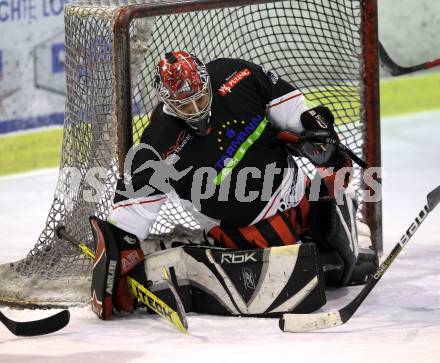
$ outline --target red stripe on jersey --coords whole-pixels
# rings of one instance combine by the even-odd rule
[[[217,227],[213,227],[209,232],[209,236],[210,235],[216,240],[221,243],[225,247],[234,249],[238,249],[238,247],[235,243],[220,227],[216,226]]]
[[[269,108],[279,105],[292,99],[303,95],[304,94],[300,93],[295,95],[294,95],[278,102],[274,104],[270,105],[269,104]]]
[[[275,215],[275,216],[269,219],[268,220],[268,221],[279,236],[285,245],[289,245],[294,244],[297,242],[295,237],[292,233],[289,228],[281,217],[280,215]]]
[[[122,208],[138,204],[144,204],[153,203],[164,199],[167,197],[161,197],[161,198],[153,200],[151,200],[140,202],[136,202],[128,204],[115,206],[112,207],[112,210],[115,210],[122,207]]]

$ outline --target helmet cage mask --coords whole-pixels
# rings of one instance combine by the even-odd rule
[[[210,113],[212,101],[212,92],[210,83],[208,82],[201,90],[193,95],[186,98],[180,100],[166,99],[162,99],[167,107],[167,111],[177,117],[184,120],[189,124],[196,125],[200,121],[206,118]],[[198,108],[197,101],[206,95],[208,95],[208,100],[202,109]],[[182,107],[187,105],[192,103],[195,112],[187,113],[182,110]]]
[[[176,61],[183,61],[190,60],[195,63],[196,69],[193,69],[191,74],[192,78],[188,79],[179,79],[180,85],[178,92],[173,92],[165,84],[161,74],[161,64],[157,65],[154,80],[154,85],[159,98],[163,101],[166,106],[166,112],[186,121],[191,128],[198,129],[199,123],[206,123],[210,116],[212,101],[212,90],[209,76],[205,64],[196,57],[183,51],[180,51],[167,54],[165,66],[173,65]],[[209,97],[203,108],[199,109],[197,101],[206,95]],[[194,111],[189,113],[182,111],[182,107],[192,103]],[[190,94],[186,97],[180,97],[179,92],[183,95]],[[178,60],[175,56],[176,53],[179,55]]]

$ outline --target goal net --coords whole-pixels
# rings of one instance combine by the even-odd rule
[[[106,219],[112,204],[118,173],[122,173],[125,153],[148,127],[149,117],[157,101],[152,84],[153,69],[162,54],[172,49],[185,49],[197,55],[206,62],[219,57],[232,57],[248,60],[270,69],[302,91],[309,101],[329,107],[336,117],[336,127],[342,142],[373,166],[380,166],[378,115],[376,0],[315,0],[275,1],[231,0],[157,1],[142,5],[119,6],[122,1],[89,1],[83,0],[65,7],[65,34],[67,93],[61,165],[53,203],[44,229],[34,247],[23,260],[0,266],[0,276],[3,282],[0,291],[0,303],[27,305],[71,305],[89,301],[91,263],[66,242],[55,238],[54,229],[61,224],[79,240],[94,248],[88,218],[91,214]],[[150,238],[194,238],[200,231],[198,223],[178,202],[165,204],[150,232]],[[362,193],[358,192],[359,218],[365,218],[372,229],[376,249],[381,250],[381,226],[380,203],[363,203]],[[354,181],[358,187],[362,187],[362,172],[356,168]],[[310,175],[315,171],[308,163],[300,162]]]

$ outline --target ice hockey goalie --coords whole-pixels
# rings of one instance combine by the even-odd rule
[[[206,64],[185,50],[168,51],[158,62],[154,76],[154,84],[160,101],[152,113],[150,123],[142,135],[141,142],[130,150],[125,161],[126,175],[119,180],[113,208],[107,221],[91,220],[97,245],[109,250],[119,262],[131,254],[135,257],[127,266],[111,270],[109,264],[95,262],[93,271],[92,298],[106,302],[106,307],[94,306],[100,317],[109,318],[112,308],[131,311],[134,305],[120,282],[128,271],[135,269],[139,278],[150,283],[152,290],[166,299],[167,293],[161,271],[167,267],[188,311],[218,314],[273,316],[286,312],[310,312],[325,304],[325,285],[341,286],[363,283],[376,266],[376,255],[372,250],[360,248],[360,239],[369,242],[369,228],[355,218],[357,208],[350,185],[351,159],[329,140],[338,140],[331,111],[324,106],[309,104],[300,90],[283,80],[276,72],[241,59],[216,59]],[[146,239],[163,203],[169,200],[178,203],[196,218],[204,231],[205,239],[201,245],[187,240],[177,244],[162,244],[163,250],[148,254],[144,262],[140,242]],[[318,168],[313,183],[296,162],[298,156],[307,158]],[[104,282],[109,280],[110,273],[113,289],[105,293]]]

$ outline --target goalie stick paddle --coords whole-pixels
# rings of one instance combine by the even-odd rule
[[[127,275],[127,285],[132,295],[149,308],[155,312],[160,316],[171,323],[180,331],[184,333],[187,331],[188,327],[185,310],[184,310],[182,302],[170,280],[166,280],[169,287],[175,300],[177,309],[173,309],[167,304],[143,285],[131,277]],[[84,254],[92,260],[95,258],[95,253],[85,244],[78,241],[71,235],[67,232],[64,226],[58,226],[55,231],[57,237],[70,243],[79,248],[83,254]]]
[[[10,332],[17,336],[35,336],[48,334],[59,330],[65,327],[68,323],[70,319],[70,314],[68,310],[64,310],[56,314],[39,320],[22,322],[18,322],[7,318],[4,314],[0,312],[0,321],[8,328]]]
[[[333,327],[341,325],[349,320],[372,290],[395,259],[414,234],[418,228],[426,218],[431,211],[437,206],[440,201],[440,185],[427,195],[427,203],[419,213],[415,219],[388,256],[377,269],[375,273],[366,284],[355,298],[348,304],[339,310],[332,312],[328,312],[309,314],[284,314],[279,321],[280,330],[287,332],[305,332]]]
[[[412,66],[404,67],[396,63],[389,55],[382,44],[379,41],[379,54],[382,66],[388,72],[393,76],[398,76],[415,72],[420,70],[424,70],[432,68],[440,65],[440,58],[432,60],[427,62]]]

